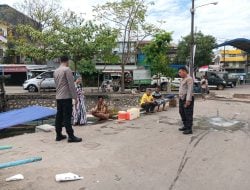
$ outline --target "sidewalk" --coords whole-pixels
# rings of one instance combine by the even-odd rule
[[[210,90],[211,94],[210,96],[212,100],[213,98],[222,100],[227,101],[233,101],[246,102],[250,103],[250,85],[240,85],[235,88],[226,88],[223,90]]]

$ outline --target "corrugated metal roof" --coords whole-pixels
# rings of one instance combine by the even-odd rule
[[[242,38],[238,38],[236,39],[235,39],[228,41],[225,42],[216,46],[216,48],[229,45],[232,46],[233,46],[244,51],[248,53],[250,53],[250,40],[248,39]]]

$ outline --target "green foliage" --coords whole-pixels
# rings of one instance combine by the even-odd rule
[[[78,70],[83,73],[85,73],[88,67],[84,67],[80,66],[78,69],[78,65],[85,63],[92,63],[94,68],[94,60],[100,59],[102,61],[111,63],[117,60],[117,56],[112,54],[112,49],[116,44],[117,32],[103,25],[97,25],[90,21],[81,23],[77,26],[71,27],[61,25],[58,30],[60,38],[62,42],[58,48],[65,54],[70,54],[71,58],[76,65]],[[92,68],[91,70],[88,72],[92,72]]]
[[[15,7],[21,12],[27,15],[31,18],[39,23],[42,30],[50,28],[53,24],[55,20],[62,16],[58,10],[62,10],[62,8],[60,5],[61,1],[59,0],[22,0],[15,4]]]
[[[3,61],[3,64],[10,64],[14,63],[15,55],[16,57],[16,52],[14,48],[14,44],[12,39],[10,37],[7,43],[8,44],[2,44],[7,47],[6,51],[5,52],[5,57]]]
[[[143,53],[144,53],[146,57],[145,61],[147,65],[150,65],[150,67],[152,74],[158,74],[160,73],[169,76],[172,72],[172,71],[169,67],[169,59],[167,56],[167,52],[169,49],[170,41],[172,40],[171,35],[171,33],[166,32],[162,32],[157,34],[156,34],[150,43],[143,48]]]
[[[124,92],[124,70],[125,66],[130,59],[137,47],[132,48],[129,42],[134,41],[141,41],[147,37],[151,35],[156,31],[159,31],[159,29],[153,25],[145,22],[147,14],[148,6],[153,4],[152,3],[148,3],[143,0],[122,0],[120,1],[107,2],[102,5],[95,6],[93,11],[96,13],[95,18],[104,23],[113,27],[118,31],[119,35],[119,39],[121,39],[123,45],[122,47],[121,56],[122,54],[121,61],[122,74],[121,81],[121,91]]]
[[[16,46],[16,51],[21,54],[32,59],[41,63],[45,63],[47,59],[48,60],[58,57],[60,54],[59,50],[53,48],[57,43],[61,44],[60,39],[59,39],[57,34],[52,31],[46,30],[48,31],[43,31],[37,30],[28,25],[19,25],[16,29],[17,34],[18,32],[18,37],[15,42]]]
[[[78,68],[79,71],[81,72],[79,73],[85,76],[92,75],[98,72],[95,67],[95,65],[91,62],[93,61],[87,60],[83,60],[85,59],[81,60],[78,64],[79,65]]]
[[[194,41],[196,45],[196,50],[194,63],[196,68],[201,66],[210,64],[212,61],[213,52],[212,51],[213,49],[216,45],[216,40],[213,36],[209,35],[205,35],[200,32],[199,32],[194,35]],[[178,46],[177,53],[177,55],[175,59],[175,63],[182,64],[186,64],[187,62],[187,58],[191,57],[190,56],[190,45],[191,39],[190,35],[188,35],[181,40]]]
[[[92,21],[84,21],[84,19],[71,11],[66,11],[60,14],[56,12],[55,7],[47,7],[49,0],[45,1],[46,5],[43,6],[43,1],[39,0],[25,0],[24,9],[29,11],[30,7],[34,7],[34,12],[29,13],[37,20],[43,24],[42,29],[40,30],[35,29],[27,25],[19,25],[17,28],[18,37],[15,39],[16,51],[20,54],[30,58],[36,62],[42,63],[46,63],[47,60],[53,59],[65,54],[69,55],[75,66],[74,70],[76,69],[83,73],[93,73],[94,59],[99,59],[111,63],[117,61],[117,56],[112,54],[112,49],[116,44],[118,32],[102,24],[96,24]],[[46,11],[51,18],[46,17]],[[38,1],[38,6],[33,4]],[[86,67],[82,65],[86,63]]]

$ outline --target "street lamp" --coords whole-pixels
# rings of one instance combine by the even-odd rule
[[[216,5],[219,3],[217,2],[213,2],[205,4],[195,7],[194,6],[194,0],[192,0],[192,8],[190,9],[191,15],[191,44],[190,57],[189,72],[191,77],[195,76],[194,75],[194,62],[195,52],[194,35],[194,14],[196,9],[204,6],[211,5]]]

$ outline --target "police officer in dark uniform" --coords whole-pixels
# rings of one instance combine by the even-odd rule
[[[183,134],[192,134],[193,117],[194,101],[193,90],[193,86],[194,82],[192,77],[188,75],[188,71],[186,67],[180,67],[178,73],[179,75],[182,79],[180,84],[179,93],[179,112],[183,123],[183,127],[178,129],[181,131],[183,131]]]

